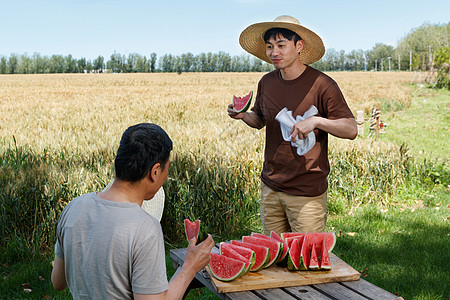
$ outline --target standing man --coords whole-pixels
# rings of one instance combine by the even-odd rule
[[[259,129],[266,127],[266,141],[263,167],[261,177],[261,218],[265,234],[268,235],[273,230],[278,233],[291,231],[298,232],[320,232],[324,230],[326,222],[327,179],[330,169],[328,158],[328,133],[341,138],[354,139],[357,134],[356,122],[337,84],[328,76],[308,65],[320,60],[325,51],[321,38],[313,32],[299,24],[298,20],[290,16],[280,16],[272,22],[257,23],[248,27],[241,33],[240,44],[247,52],[275,66],[275,70],[263,76],[259,83],[255,103],[250,112],[236,113],[231,103],[228,107],[228,113],[231,118],[243,120],[248,126]],[[291,130],[292,141],[307,138],[308,134],[313,130],[316,141],[312,149],[303,155],[298,155],[297,150],[290,142],[283,140],[279,122],[274,119],[284,107],[293,112],[293,117],[302,116],[313,105],[319,110],[316,115],[296,123]]]
[[[210,255],[214,242],[211,236],[197,246],[195,238],[190,241],[184,264],[170,282],[167,281],[163,234],[159,221],[144,211],[141,207],[144,200],[153,198],[168,176],[169,158],[172,147],[172,142],[166,132],[155,124],[143,123],[129,127],[124,133],[120,142],[115,161],[116,176],[113,184],[109,190],[99,193],[92,193],[81,196],[71,201],[62,212],[57,228],[57,240],[55,248],[55,259],[51,279],[55,289],[62,290],[69,286],[73,299],[181,299],[196,273],[209,263]]]

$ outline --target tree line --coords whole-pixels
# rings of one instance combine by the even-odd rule
[[[272,70],[273,66],[246,53],[238,56],[233,56],[224,52],[213,53],[209,52],[196,55],[189,53],[179,55],[165,54],[158,58],[156,53],[151,53],[148,57],[137,53],[132,53],[125,55],[118,53],[113,53],[107,61],[102,55],[91,61],[85,58],[75,58],[70,54],[66,56],[60,55],[43,56],[38,53],[29,56],[25,54],[12,54],[8,57],[0,55],[0,74],[31,74],[54,73],[80,73],[103,72],[123,73],[190,72],[266,72]],[[323,71],[367,71],[420,70],[424,71],[434,67],[437,63],[435,59],[442,60],[442,53],[450,53],[450,22],[442,25],[425,24],[409,33],[401,40],[396,48],[379,42],[370,51],[354,50],[347,53],[343,50],[327,49],[323,58],[311,66]]]

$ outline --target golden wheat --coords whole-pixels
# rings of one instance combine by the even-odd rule
[[[13,135],[18,145],[26,145],[38,152],[45,150],[53,151],[63,149],[70,150],[75,153],[94,153],[98,151],[106,151],[117,146],[122,132],[130,125],[141,122],[154,122],[166,129],[174,142],[175,149],[198,149],[200,155],[241,156],[251,160],[260,161],[262,152],[264,131],[252,130],[240,122],[232,120],[227,116],[226,107],[231,101],[233,95],[244,95],[251,90],[256,91],[257,84],[263,73],[184,73],[180,75],[172,74],[68,74],[46,75],[0,75],[0,139],[5,143],[11,143]],[[410,98],[410,92],[406,84],[411,80],[411,73],[403,72],[342,72],[328,74],[338,82],[353,112],[360,109],[370,112],[371,107],[380,105],[381,99],[393,100],[407,104]]]

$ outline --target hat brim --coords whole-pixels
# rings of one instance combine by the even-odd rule
[[[300,52],[299,57],[300,61],[305,64],[311,64],[321,59],[325,52],[325,50],[322,39],[312,31],[298,24],[286,22],[278,22],[275,21],[271,22],[264,22],[251,25],[242,32],[239,39],[239,43],[244,50],[257,57],[271,64],[272,63],[266,54],[266,44],[264,40],[264,35],[266,31],[272,28],[283,28],[288,29],[298,34],[304,42],[302,51]]]

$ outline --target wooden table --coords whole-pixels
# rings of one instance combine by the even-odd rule
[[[210,279],[208,272],[204,269],[196,275],[187,292],[193,288],[206,287],[217,295],[221,299],[289,299],[308,299],[321,300],[329,299],[346,300],[359,299],[363,300],[372,299],[388,300],[393,299],[402,299],[387,291],[362,279],[354,281],[337,282],[285,287],[265,289],[259,289],[248,291],[221,293],[217,293],[216,289]],[[170,251],[170,257],[172,258],[174,267],[177,271],[181,268],[186,254],[187,248],[175,249]],[[218,251],[217,247],[214,251]]]

